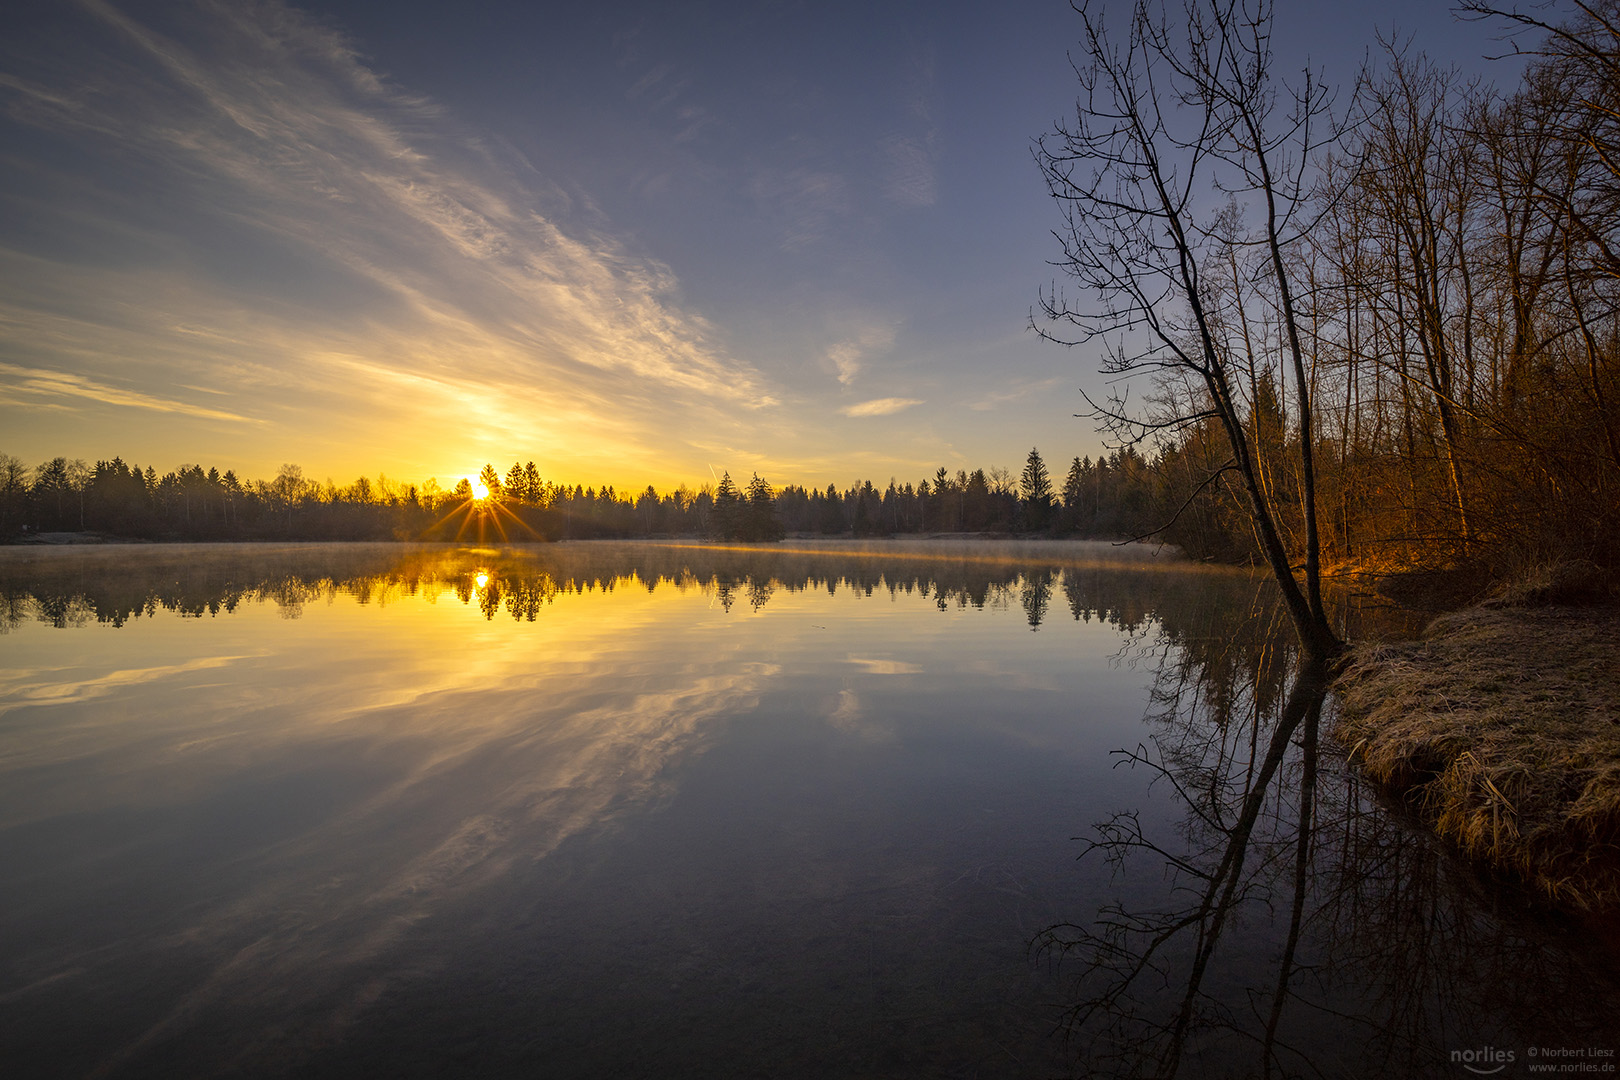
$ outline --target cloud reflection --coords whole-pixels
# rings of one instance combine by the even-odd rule
[[[1216,575],[1123,569],[1104,577],[1094,561],[1114,549],[1041,548],[1064,569],[1037,573],[1013,545],[844,545],[728,550],[674,544],[561,544],[507,549],[376,545],[200,546],[0,552],[0,594],[18,613],[3,629],[13,675],[0,691],[10,710],[0,762],[0,835],[8,868],[0,894],[16,936],[51,943],[9,951],[8,1006],[39,1014],[88,1015],[82,1004],[132,970],[162,973],[161,990],[119,1010],[128,1027],[99,1035],[105,1071],[148,1064],[174,1039],[205,1048],[214,1033],[264,1030],[294,1014],[311,1041],[337,1040],[367,1012],[479,966],[492,943],[513,941],[513,921],[550,919],[545,904],[602,853],[656,842],[698,802],[755,767],[744,748],[756,739],[831,737],[836,748],[899,748],[919,723],[896,690],[960,699],[968,663],[936,670],[926,659],[963,610],[1003,612],[1025,653],[1021,599],[1031,578],[1076,590],[1076,611],[1110,611],[1110,626],[1158,605],[1158,590],[1200,589]],[[764,872],[766,894],[840,900],[872,877],[834,847]],[[931,865],[919,858],[896,870],[895,896],[926,902]],[[259,1061],[302,1049],[233,1043],[218,1042]],[[791,818],[800,808],[773,786],[763,794]],[[987,662],[1003,651],[976,637],[968,648]],[[963,720],[928,721],[931,739]],[[1037,747],[1050,736],[1024,731],[1015,741]],[[1009,687],[1033,685],[1002,663]],[[1128,605],[1118,591],[1150,590]],[[231,1072],[228,1059],[196,1071]],[[1097,628],[1110,653],[1117,634]]]
[[[626,589],[592,596],[588,620],[565,608],[539,624],[488,623],[473,605],[429,605],[427,593],[393,597],[386,611],[346,599],[293,626],[281,621],[268,604],[244,608],[214,626],[221,637],[265,642],[257,662],[201,689],[193,677],[244,656],[209,656],[169,665],[125,666],[86,679],[80,669],[31,669],[2,691],[18,719],[8,737],[0,829],[72,815],[177,815],[151,868],[122,864],[120,888],[135,888],[169,860],[202,858],[205,873],[251,887],[214,889],[158,942],[125,940],[28,977],[24,993],[58,993],[69,983],[152,950],[152,963],[201,972],[150,1027],[102,1064],[112,1070],[180,1029],[205,1025],[219,1012],[268,1008],[292,993],[333,1024],[363,1007],[354,987],[374,995],[402,975],[396,950],[413,941],[411,975],[436,962],[416,931],[472,896],[547,858],[570,838],[672,795],[680,762],[700,750],[721,720],[749,713],[780,669],[772,663],[736,660],[681,625],[659,625],[681,593]],[[223,866],[206,860],[197,830],[227,830],[229,857]],[[107,647],[145,650],[145,635],[124,636]],[[625,647],[627,637],[646,647],[658,637],[657,661]],[[245,816],[236,800],[267,792],[259,810]],[[301,802],[331,808],[311,816]]]
[[[192,672],[221,668],[248,657],[242,655],[198,658],[179,664],[116,671],[86,679],[39,679],[44,672],[36,671],[0,673],[0,716],[18,707],[78,704],[105,697],[131,687],[156,682]]]
[[[849,663],[862,669],[865,673],[877,675],[895,675],[916,674],[922,671],[921,666],[914,663],[889,659],[852,657],[848,658]]]

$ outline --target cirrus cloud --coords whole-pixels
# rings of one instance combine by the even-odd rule
[[[843,415],[851,417],[864,417],[881,416],[894,414],[916,405],[923,403],[923,399],[896,397],[887,397],[867,401],[844,407],[840,411]]]
[[[199,3],[180,18],[81,0],[82,30],[49,45],[21,40],[0,45],[0,139],[50,152],[9,152],[0,197],[1,266],[0,428],[38,427],[41,403],[100,437],[139,433],[154,409],[170,413],[195,442],[218,445],[222,433],[270,460],[313,449],[381,456],[405,468],[523,449],[591,463],[680,457],[691,431],[742,431],[777,398],[757,368],[728,354],[717,328],[681,304],[675,271],[602,228],[568,216],[568,199],[432,103],[382,78],[330,27],[280,3]],[[203,405],[186,391],[201,385],[216,399]]]

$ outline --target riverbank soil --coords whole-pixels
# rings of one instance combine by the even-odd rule
[[[1438,616],[1417,641],[1364,645],[1354,650],[1336,685],[1342,707],[1335,735],[1368,777],[1397,793],[1442,837],[1494,870],[1521,878],[1563,908],[1620,913],[1620,608],[1610,575],[1561,568],[1542,572],[1502,591],[1482,604]]]

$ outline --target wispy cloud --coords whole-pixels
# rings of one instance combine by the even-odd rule
[[[1005,389],[988,393],[978,400],[971,403],[968,407],[975,411],[991,411],[1003,405],[1018,401],[1039,394],[1047,394],[1069,381],[1059,376],[1035,381],[1020,381]]]
[[[626,95],[633,99],[651,95],[656,104],[667,104],[672,101],[686,85],[684,80],[673,78],[673,67],[667,63],[659,63],[648,70],[627,89]]]
[[[187,415],[206,419],[249,422],[249,418],[234,413],[152,396],[131,390],[103,384],[89,378],[68,373],[27,368],[0,362],[0,401],[11,401],[23,404],[37,404],[37,398],[80,398],[108,405]]]
[[[884,144],[885,170],[885,192],[891,200],[904,206],[920,207],[933,205],[937,200],[934,138],[931,132],[924,136],[894,135],[887,138]]]
[[[932,206],[937,200],[937,130],[931,115],[935,65],[930,51],[915,51],[908,60],[902,98],[905,110],[915,127],[914,131],[891,134],[882,141],[885,194],[893,201],[907,207]]]
[[[808,247],[825,239],[834,226],[848,211],[847,183],[841,175],[824,169],[802,168],[788,169],[768,168],[756,173],[750,185],[750,192],[767,216],[777,222],[780,233],[780,246],[785,250],[794,251]]]
[[[848,406],[840,410],[845,415],[851,417],[867,417],[889,415],[922,403],[922,399],[888,397],[868,401]]]
[[[863,351],[858,344],[851,342],[841,342],[829,347],[827,354],[828,358],[834,365],[839,383],[846,386],[850,384],[859,372]]]
[[[896,326],[891,323],[874,323],[863,327],[829,347],[826,356],[833,365],[840,385],[849,386],[861,371],[866,360],[873,354],[889,350],[893,346],[896,335]]]
[[[673,405],[725,425],[725,415],[774,405],[775,396],[755,368],[728,355],[711,323],[680,305],[673,269],[602,232],[562,221],[544,185],[459,128],[444,110],[385,81],[363,64],[340,35],[288,7],[203,3],[179,40],[97,0],[83,0],[102,32],[86,34],[77,56],[25,55],[18,45],[0,51],[0,106],[9,120],[66,141],[103,176],[120,170],[125,202],[111,207],[83,192],[35,209],[74,236],[77,250],[115,250],[119,257],[87,261],[61,249],[5,250],[7,278],[25,261],[36,271],[0,302],[3,325],[53,324],[0,370],[5,399],[72,397],[211,420],[272,416],[319,425],[329,411],[394,429],[434,414],[447,398],[482,404],[507,434],[555,426],[564,416],[585,426],[576,439],[608,458],[627,452],[669,423]],[[179,389],[223,367],[249,374],[245,397],[188,405]],[[63,190],[95,189],[98,177],[64,176]]]

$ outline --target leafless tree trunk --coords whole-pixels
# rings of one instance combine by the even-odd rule
[[[1085,295],[1073,301],[1055,286],[1041,295],[1042,336],[1069,345],[1101,346],[1104,372],[1158,376],[1167,384],[1191,383],[1198,395],[1163,414],[1146,414],[1127,403],[1125,390],[1093,408],[1096,417],[1125,443],[1182,431],[1208,417],[1220,421],[1264,552],[1307,652],[1320,659],[1342,650],[1321,602],[1315,506],[1313,410],[1285,250],[1297,239],[1305,176],[1329,104],[1322,87],[1307,77],[1299,88],[1280,87],[1270,76],[1271,4],[1265,0],[1189,0],[1171,16],[1157,0],[1137,0],[1116,37],[1100,4],[1075,2],[1084,33],[1074,65],[1081,87],[1076,119],[1039,140],[1035,156],[1062,211],[1060,266]],[[1305,537],[1304,583],[1296,579],[1279,529],[1277,504],[1264,488],[1238,374],[1243,363],[1225,346],[1203,269],[1220,244],[1215,234],[1221,207],[1205,205],[1211,190],[1234,198],[1257,197],[1264,209],[1241,241],[1253,281],[1264,280],[1271,312],[1251,340],[1296,395]]]

